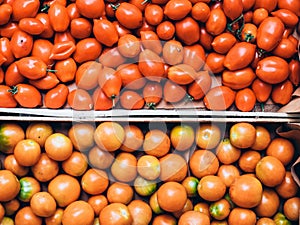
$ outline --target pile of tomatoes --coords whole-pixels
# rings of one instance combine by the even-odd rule
[[[298,224],[300,207],[299,189],[291,174],[290,167],[298,154],[292,140],[281,137],[269,131],[276,129],[277,124],[255,124],[243,122],[226,124],[220,123],[168,123],[163,126],[159,123],[155,124],[139,123],[124,123],[108,121],[96,124],[90,123],[55,123],[49,124],[45,122],[19,123],[1,123],[0,136],[1,163],[0,180],[0,224],[31,225],[79,225],[145,225],[149,224],[158,225],[191,225],[281,225]]]
[[[280,106],[287,104],[292,98],[292,94],[300,81],[300,64],[297,54],[300,8],[299,0],[225,0],[221,1],[205,0],[125,0],[79,0],[75,1],[57,0],[40,1],[36,0],[0,0],[0,107],[23,107],[28,108],[43,107],[53,109],[70,107],[76,110],[108,110],[114,108],[135,109],[159,107],[161,101],[173,105],[188,101],[200,102],[209,110],[226,110],[232,106],[241,111],[252,111],[257,103],[264,103],[269,100]]]

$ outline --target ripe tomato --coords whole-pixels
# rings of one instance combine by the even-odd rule
[[[11,5],[6,3],[4,3],[0,5],[0,12],[2,16],[0,19],[0,25],[4,25],[8,23],[12,14],[12,11],[13,9]]]
[[[1,194],[1,198],[0,196],[1,201],[9,201],[15,198],[18,194],[20,190],[20,184],[18,179],[17,178],[11,171],[7,170],[2,170],[0,171],[1,183],[1,188],[0,190]]]
[[[271,15],[280,18],[285,25],[285,26],[293,28],[296,26],[299,20],[297,15],[292,11],[288,9],[284,8],[283,9],[279,9],[275,11],[271,12]]]
[[[228,70],[224,70],[222,74],[222,84],[226,86],[236,90],[246,88],[250,86],[255,78],[256,78],[256,76],[254,72],[251,68],[252,67],[246,67],[246,68],[238,70],[232,71]]]
[[[10,89],[9,86],[5,85],[0,85],[0,107],[9,108],[15,108],[17,106],[17,102],[14,98],[12,94],[12,93],[9,92]]]
[[[74,50],[73,56],[74,60],[78,63],[82,63],[91,60],[96,60],[100,55],[102,51],[102,47],[100,43],[94,38],[86,38],[77,42],[75,52]]]
[[[45,147],[45,151],[50,158],[55,160],[58,161],[63,161],[70,157],[73,151],[73,145],[69,137],[61,133],[60,133],[57,132],[52,134],[46,139],[44,149]]]
[[[272,51],[278,44],[282,37],[284,30],[284,25],[282,21],[277,17],[267,17],[262,21],[258,27],[257,32],[257,46],[262,49],[268,52]]]
[[[11,44],[9,39],[5,37],[1,37],[0,40],[0,52],[6,60],[2,65],[7,66],[13,63],[15,59],[14,54],[12,50]]]
[[[88,204],[90,204],[94,210],[95,215],[98,216],[99,216],[100,213],[103,208],[108,205],[108,201],[105,195],[95,195],[97,196],[92,196],[87,200]]]
[[[30,84],[37,88],[37,89],[44,90],[48,90],[53,88],[60,83],[57,77],[54,73],[50,72],[47,72],[46,76],[36,80],[29,80],[29,84]]]
[[[278,211],[280,204],[280,200],[278,195],[275,190],[268,188],[264,188],[262,195],[261,201],[254,209],[255,212],[257,216],[264,217],[272,217]]]
[[[237,92],[235,98],[235,105],[239,110],[243,112],[247,112],[251,111],[255,107],[256,99],[255,93],[254,93],[252,89],[248,88],[245,88],[238,91]]]
[[[168,68],[168,72],[167,75],[168,79],[180,85],[185,85],[189,84],[193,82],[197,76],[196,72],[193,67],[190,66],[186,64],[177,64],[179,65],[172,66]]]
[[[69,58],[64,60],[58,61],[56,62],[54,68],[56,72],[55,73],[55,74],[60,81],[64,83],[69,82],[74,80],[77,69],[77,66],[75,61],[73,58]]]
[[[157,129],[152,129],[145,134],[143,145],[143,150],[144,150],[146,154],[151,155],[157,157],[161,157],[165,155],[169,152],[171,146],[171,142],[169,137],[166,133],[161,130]]]
[[[134,193],[133,188],[129,185],[127,183],[115,182],[108,187],[106,197],[107,195],[107,201],[108,199],[109,203],[121,203],[126,204],[126,205],[132,201]]]
[[[286,200],[283,206],[283,210],[284,214],[289,220],[293,221],[297,221],[299,218],[300,200],[300,198],[298,197],[294,197],[287,200]]]
[[[210,14],[210,9],[206,2],[197,2],[192,6],[191,15],[194,19],[200,22],[201,22],[205,23],[207,20]]]
[[[56,4],[51,4],[49,9],[48,12],[49,17],[49,21],[54,31],[59,32],[63,32],[67,30],[69,26],[70,22],[70,17],[69,19],[68,13],[66,7],[58,3],[54,3]]]
[[[290,171],[286,171],[284,179],[275,189],[277,193],[278,193],[280,197],[286,199],[291,198],[295,196],[296,196],[297,192],[298,192],[299,188],[296,183],[293,177],[291,172]]]
[[[107,174],[104,170],[101,170],[92,168],[90,169],[89,169],[82,175],[81,180],[81,186],[84,191],[89,194],[93,195],[97,195],[103,193],[107,188],[109,184],[109,182]]]
[[[79,13],[85,17],[90,18],[98,18],[104,15],[105,6],[103,0],[94,0],[87,2],[84,0],[79,0],[75,2],[76,6],[78,9]]]
[[[66,224],[75,225],[79,223],[82,224],[92,224],[94,220],[94,211],[91,205],[86,202],[86,201],[81,200],[77,200],[68,205],[65,209],[63,213],[62,220],[62,224]]]
[[[118,43],[118,49],[121,54],[125,57],[129,58],[133,58],[139,55],[141,48],[139,39],[135,36],[131,34],[126,34],[119,38]]]
[[[134,200],[128,204],[128,209],[133,218],[133,224],[149,224],[152,218],[152,211],[150,207],[145,201],[141,200]]]
[[[205,24],[205,27],[208,33],[214,36],[216,36],[220,34],[224,31],[226,27],[227,19],[223,10],[219,8],[216,8],[212,9],[208,18]]]
[[[173,20],[180,20],[187,16],[187,15],[192,9],[192,4],[190,1],[184,0],[170,0],[172,1],[168,1],[164,9],[164,14],[169,18]]]
[[[243,4],[242,0],[224,0],[222,5],[224,13],[229,19],[233,21],[234,20],[236,19],[242,14],[243,10]]]
[[[63,107],[65,104],[66,103],[69,92],[69,90],[67,86],[63,84],[58,84],[58,85],[47,92],[44,97],[44,104],[47,108],[56,109]]]
[[[113,104],[113,100],[106,95],[99,86],[98,89],[97,87],[93,93],[92,98],[93,100],[94,110],[107,110],[112,109],[114,105]],[[114,102],[118,101],[118,99],[115,99]]]
[[[10,43],[11,50],[15,58],[21,58],[29,55],[32,50],[33,44],[33,36],[21,30],[16,30],[13,34],[11,38]]]
[[[256,138],[254,144],[250,147],[254,150],[259,150],[257,151],[264,150],[269,146],[269,145],[271,141],[271,135],[269,130],[262,126],[257,125],[255,126],[256,132]]]
[[[264,102],[266,102],[269,98],[271,94],[272,90],[272,85],[261,80],[262,79],[256,78],[253,82],[251,86],[251,89],[254,91],[257,101],[261,103]]]
[[[289,63],[289,71],[290,69],[289,80],[294,84],[292,85],[298,86],[298,85],[300,82],[300,62],[296,60],[292,59]]]
[[[212,53],[208,53],[208,55],[206,57],[206,63],[204,67],[204,69],[209,71],[213,73],[214,74],[219,73],[223,71],[224,71],[225,67],[224,66],[225,55],[216,53],[214,52],[210,52]]]
[[[250,147],[254,144],[256,137],[256,131],[255,127],[251,124],[246,122],[240,122],[232,125],[229,132],[230,132],[229,135],[231,144],[238,148],[246,148]]]
[[[240,176],[240,172],[238,168],[235,166],[230,164],[228,165],[223,164],[225,165],[221,165],[218,170],[217,176],[219,176],[226,186],[226,187],[230,187],[233,182],[234,182],[236,178]]]
[[[115,159],[111,166],[111,173],[118,181],[125,182],[130,182],[134,180],[136,178],[137,174],[137,169],[136,164],[137,166],[137,160],[135,156],[131,153],[126,152],[122,152],[118,154]]]
[[[184,46],[183,51],[183,63],[191,66],[197,71],[199,71],[202,67],[204,64],[206,56],[205,57],[205,52],[203,48],[200,44],[196,44],[194,45],[188,46]]]
[[[78,110],[91,110],[93,107],[93,101],[91,95],[86,90],[82,89],[74,89],[68,93],[67,102],[69,106],[73,109]]]
[[[162,97],[162,93],[163,91],[162,86],[160,83],[156,82],[148,82],[143,88],[143,96],[146,106],[150,108],[151,109],[155,108],[156,105],[161,101]]]
[[[14,149],[14,155],[16,160],[20,165],[25,166],[32,166],[37,163],[40,157],[41,153],[41,148],[39,144],[35,141],[30,139],[26,139],[19,141],[16,145]]]
[[[231,88],[224,86],[217,86],[212,88],[206,93],[206,94],[203,100],[205,107],[209,109],[210,110],[225,110],[229,108],[233,103],[235,98],[235,94],[236,94]]]
[[[174,103],[178,102],[182,100],[186,97],[187,92],[186,91],[186,86],[184,85],[179,85],[175,83],[168,79],[165,83],[163,89],[163,98],[166,102],[170,103]]]
[[[208,175],[201,178],[197,187],[198,194],[199,194],[202,199],[209,201],[217,201],[221,199],[225,194],[226,190],[226,186],[220,177],[215,175]]]
[[[40,92],[33,86],[28,84],[20,83],[10,89],[10,91],[13,95],[15,99],[18,103],[20,105],[23,107],[28,108],[33,108],[38,106],[41,105],[42,97]]]
[[[45,182],[49,181],[57,175],[59,171],[59,167],[58,162],[48,157],[49,156],[45,153],[42,153],[38,161],[35,165],[31,167],[31,172],[32,172],[34,177],[40,182]]]
[[[80,17],[79,18],[75,18],[71,19],[70,26],[70,32],[73,37],[77,39],[81,39],[88,38],[91,34],[93,27],[91,23],[88,19]],[[72,5],[71,3],[69,6]],[[73,4],[75,5],[74,2]]]
[[[178,41],[174,40],[170,40],[166,42],[165,41],[163,48],[163,58],[166,63],[170,65],[174,65],[182,63],[183,59],[183,48],[182,44]]]
[[[42,33],[40,35],[41,38],[49,38],[53,37],[54,33],[54,31],[50,23],[49,16],[47,13],[38,13],[35,18],[39,20],[43,23],[44,27],[44,29]]]
[[[300,12],[299,7],[300,6],[298,1],[290,0],[278,0],[278,8],[281,9],[286,9],[290,10],[296,14],[298,16],[300,16]]]
[[[215,51],[220,54],[225,54],[234,46],[237,41],[234,35],[230,33],[220,33],[222,34],[218,35],[215,37],[214,38],[211,44],[211,45],[214,50]]]
[[[64,209],[60,208],[57,208],[55,212],[52,216],[45,218],[45,221],[46,225],[54,225],[62,223],[62,218]]]
[[[56,209],[56,203],[54,198],[47,192],[36,192],[32,197],[30,201],[30,206],[34,214],[41,217],[47,217],[51,216],[55,213]]]
[[[256,215],[252,210],[243,208],[235,207],[237,208],[232,209],[227,220],[228,220],[228,224],[232,225],[236,225],[241,223],[245,225],[255,225],[256,223]]]
[[[141,27],[143,21],[143,17],[142,13],[138,7],[134,5],[127,2],[123,2],[116,6],[114,7],[116,8],[115,15],[116,19],[118,20],[120,24],[129,29],[135,29]]]
[[[24,31],[32,35],[37,35],[41,34],[44,30],[44,25],[39,19],[33,18],[21,18],[18,24],[19,25],[19,29]]]
[[[195,141],[197,145],[200,149],[212,149],[216,147],[219,143],[221,138],[221,131],[219,127],[217,125],[213,124],[205,123],[206,124],[201,124],[196,131],[195,140]]]
[[[3,163],[3,168],[10,171],[14,174],[19,177],[22,177],[27,175],[29,171],[29,168],[21,165],[17,162],[15,157],[14,154],[10,154],[6,156]]]
[[[124,90],[126,91],[122,91],[120,97],[120,102],[121,106],[125,109],[140,109],[144,107],[145,103],[144,99],[143,98],[138,92],[131,90]]]
[[[55,32],[54,37],[54,44],[66,41],[71,41],[75,43],[75,39],[74,38],[71,34],[69,30],[67,29],[66,31],[62,32]]]
[[[201,71],[197,73],[197,77],[196,80],[189,85],[187,91],[190,96],[195,100],[199,100],[203,98],[206,93],[208,92],[211,87],[212,81],[212,79],[209,74],[208,71]]]
[[[47,72],[47,66],[41,59],[37,57],[30,56],[28,57],[24,57],[16,61],[16,65],[20,74],[29,79],[36,80],[45,77]]]
[[[55,43],[51,51],[49,58],[55,60],[64,60],[70,57],[76,49],[76,47],[73,41],[70,40],[70,41],[59,42]]]
[[[160,54],[162,50],[162,44],[160,40],[159,39],[158,35],[153,31],[141,31],[140,34],[141,38],[140,36],[142,46],[146,49],[150,49],[151,50],[157,54]]]
[[[226,218],[229,214],[231,209],[231,206],[229,202],[224,198],[221,199],[211,204],[210,203],[209,210],[212,217],[218,220],[222,220]]]
[[[163,21],[163,22],[159,24],[156,28],[156,32],[159,38],[163,40],[169,40],[173,38],[175,34],[175,28],[174,24],[169,21]]]
[[[25,206],[18,211],[15,216],[14,223],[16,225],[27,224],[31,224],[42,225],[42,218],[33,213],[33,212],[30,206]]]
[[[35,17],[38,12],[40,5],[40,1],[36,0],[32,0],[28,1],[24,0],[19,0],[17,1],[13,1],[12,4],[13,11],[12,16],[13,21],[18,21],[23,18],[30,18]]]
[[[175,218],[171,215],[167,214],[162,214],[160,215],[156,215],[153,220],[152,225],[161,225],[166,224],[175,225],[177,222]]]
[[[210,220],[208,216],[202,213],[195,211],[194,211],[191,210],[186,212],[181,215],[178,221],[178,225],[182,225],[192,223],[194,222],[199,224],[208,225],[210,224]]]
[[[101,212],[100,211],[99,219],[101,224],[113,225],[117,224],[128,225],[132,224],[133,220],[132,215],[131,215],[127,206],[121,203],[112,203],[103,208]]]
[[[199,41],[200,35],[200,28],[197,22],[191,17],[185,17],[185,18],[175,23],[175,33],[179,40],[181,40],[184,44],[189,45],[195,44],[195,43]]]
[[[278,1],[276,0],[277,1],[266,0],[268,1],[257,0],[254,5],[254,9],[260,8],[264,8],[270,12],[271,12],[276,8],[277,4]]]
[[[283,105],[287,104],[292,99],[292,95],[294,91],[292,82],[288,79],[283,82],[275,85],[272,90],[271,97],[274,103],[280,104]]]
[[[117,42],[119,38],[118,35],[117,31],[114,25],[110,21],[105,18],[101,17],[100,19],[94,19],[93,24],[93,33],[96,39],[101,43],[105,45],[110,47]]]
[[[121,77],[122,83],[123,88],[129,89],[136,90],[140,89],[145,85],[146,81],[145,79],[139,70],[138,66],[137,64],[133,64],[129,63],[131,64],[124,64],[119,66],[116,70],[116,74],[118,74],[117,76]]]
[[[73,124],[71,128],[70,128],[68,132],[68,136],[72,142],[75,149],[79,150],[82,152],[83,152],[94,146],[94,141],[93,136],[95,129],[94,125],[93,125],[89,123],[76,123],[78,124]]]
[[[219,143],[216,149],[216,155],[221,163],[226,164],[231,164],[235,162],[239,159],[241,154],[241,150],[240,149],[233,146],[228,138],[225,138]]]
[[[66,6],[69,17],[71,20],[72,21],[74,19],[78,19],[80,16],[80,14],[75,2],[71,3],[67,4],[69,5],[63,4]]]
[[[297,51],[297,41],[295,44],[291,39],[287,38],[282,38],[278,45],[277,46],[272,52],[274,55],[287,59],[292,57]]]
[[[148,180],[154,180],[158,178],[160,174],[161,169],[160,168],[160,162],[157,157],[149,155],[143,155],[142,157],[138,159],[137,164],[137,170],[140,176]]]
[[[89,164],[98,169],[107,169],[112,163],[114,159],[114,154],[113,152],[109,152],[105,150],[102,150],[96,146],[94,146],[89,152],[88,156],[89,160]]]
[[[49,57],[51,53],[53,46],[53,45],[49,40],[43,39],[38,39],[34,41],[33,44],[31,55],[41,59],[47,66],[49,66],[53,64],[53,60],[49,59]]]
[[[164,11],[163,11],[162,7],[156,4],[149,4],[145,7],[144,16],[148,24],[149,23],[151,25],[156,26],[160,24],[163,20],[164,15]]]

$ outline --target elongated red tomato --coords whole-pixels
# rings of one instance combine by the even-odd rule
[[[164,10],[164,14],[169,18],[173,20],[180,20],[187,16],[187,15],[192,9],[192,4],[190,1],[186,0],[170,0],[165,6]]]
[[[7,37],[1,37],[0,40],[0,52],[6,60],[3,64],[5,66],[10,65],[15,59],[11,46],[10,41]]]
[[[102,51],[102,45],[95,39],[97,38],[85,38],[77,42],[75,52],[74,50],[73,56],[72,54],[74,60],[78,63],[82,63],[91,60],[96,60],[100,55]]]
[[[47,64],[45,65],[49,65],[53,64],[53,60],[49,59],[49,57],[51,53],[53,46],[53,45],[49,40],[43,39],[36,39],[33,44],[32,53],[31,51],[31,56],[39,57],[42,60]]]
[[[161,101],[162,97],[162,93],[163,91],[162,86],[160,83],[156,82],[148,82],[143,88],[143,96],[146,106],[150,108],[150,109],[155,108],[156,105]]]
[[[268,17],[262,21],[258,27],[257,32],[257,46],[262,49],[268,52],[273,50],[279,43],[282,38],[282,36],[284,32],[284,25],[282,21],[277,17]]]
[[[223,10],[226,16],[232,20],[234,20],[240,16],[242,14],[243,10],[243,5],[242,0],[223,0]]]
[[[141,42],[142,46],[146,49],[150,49],[151,50],[157,54],[160,54],[162,51],[162,44],[160,40],[159,39],[158,35],[153,31],[141,31],[140,34]]]
[[[200,44],[193,44],[195,45],[185,46],[184,45],[183,52],[183,63],[189,65],[195,69],[197,71],[199,71],[203,66],[205,62],[206,57],[204,49]]]
[[[172,81],[180,85],[186,85],[191,83],[195,80],[197,76],[196,72],[193,67],[190,66],[186,64],[180,64],[173,66],[169,67],[167,77]]]
[[[200,28],[197,22],[191,17],[187,17],[175,23],[175,31],[176,35],[184,44],[188,45],[195,44],[198,40],[199,42],[200,34]]]
[[[235,105],[239,110],[243,112],[247,112],[251,111],[254,107],[256,102],[256,97],[252,89],[248,88],[245,88],[238,91],[237,92],[235,98]]]
[[[100,87],[97,87],[93,93],[92,97],[94,106],[94,110],[108,110],[112,108],[113,106],[113,100],[104,93]],[[119,99],[118,98],[114,100],[116,101],[115,102]]]
[[[73,41],[63,41],[65,42],[61,42],[54,44],[54,45],[51,51],[51,53],[49,57],[49,59],[58,60],[64,60],[70,57],[76,49],[76,47]]]
[[[121,106],[125,109],[133,110],[136,109],[140,109],[144,107],[145,102],[142,96],[135,91],[130,90],[126,90],[122,92],[121,93],[120,98],[120,102]]]
[[[44,24],[39,20],[35,18],[23,18],[19,21],[19,25],[18,23],[20,29],[32,35],[37,35],[41,34],[44,30]]]
[[[254,92],[256,96],[257,101],[262,103],[267,101],[269,99],[272,89],[272,85],[265,82],[258,78],[256,78],[253,82],[251,86],[251,88]]]
[[[141,88],[145,85],[146,81],[146,80],[141,73],[138,68],[138,66],[137,64],[133,64],[129,63],[131,64],[125,64],[121,65],[117,68],[116,73],[121,77],[122,83],[123,88],[137,90]]]
[[[91,110],[93,107],[93,102],[92,98],[89,93],[86,90],[77,88],[78,89],[74,89],[68,93],[67,102],[70,107],[75,110]]]
[[[93,33],[98,41],[103,44],[110,47],[117,42],[119,38],[118,35],[117,31],[114,25],[110,21],[105,18],[101,17],[100,19],[94,19],[93,29]]]
[[[18,21],[23,18],[26,18],[35,17],[38,12],[40,5],[40,1],[36,0],[18,0],[12,2],[13,13],[12,16],[13,21]]]
[[[214,50],[215,51],[220,54],[225,54],[234,46],[237,41],[234,35],[230,33],[222,33],[214,38],[211,44],[211,45]]]
[[[276,103],[279,104],[284,105],[288,103],[291,100],[293,91],[293,85],[291,81],[287,79],[283,82],[279,84],[276,84],[273,88],[271,95],[272,100]]]
[[[13,10],[12,6],[9,4],[5,3],[0,5],[0,16],[1,14],[0,21],[0,25],[3,25],[8,23],[12,14],[12,10]]]
[[[49,19],[51,25],[54,31],[59,32],[63,32],[67,30],[69,26],[70,22],[70,19],[67,12],[66,7],[58,3],[54,3],[56,4],[51,4],[51,5],[48,11]]]
[[[232,71],[227,70],[223,71],[222,76],[222,84],[236,90],[245,88],[251,85],[251,84],[256,77],[255,73],[254,72],[251,67],[246,67],[246,68],[238,70]]]
[[[297,51],[297,43],[295,43],[291,40],[288,38],[282,38],[277,47],[271,52],[275,55],[285,59],[291,58]]]
[[[21,30],[16,30],[13,34],[11,38],[10,43],[11,50],[15,58],[21,58],[29,55],[32,49],[33,45],[33,36]]]
[[[29,84],[30,84],[41,90],[48,90],[54,88],[59,82],[59,80],[55,74],[51,72],[47,72],[46,76],[43,77],[39,79],[35,80],[29,80]]]
[[[205,96],[203,100],[205,107],[209,109],[210,110],[225,110],[229,108],[234,102],[236,93],[230,88],[225,86],[217,86],[210,89]]]
[[[34,108],[42,104],[42,98],[41,93],[33,86],[28,84],[20,83],[22,84],[18,84],[10,89],[10,91],[13,95],[14,99],[17,101],[20,106],[27,108]]]
[[[227,21],[226,17],[222,9],[218,8],[211,10],[210,16],[206,22],[205,27],[208,33],[215,36],[220,34],[225,30]]]
[[[276,8],[278,0],[256,0],[254,5],[254,9],[260,8],[264,8],[270,12],[271,12]]]
[[[9,86],[5,85],[0,85],[0,107],[7,108],[15,108],[17,106],[17,102],[14,98],[11,92],[9,92],[10,88]]]
[[[76,0],[75,2],[76,6],[78,9],[79,13],[85,17],[90,18],[98,18],[104,15],[105,9],[105,5],[103,0],[88,0],[90,1],[82,0]]]
[[[206,93],[208,92],[211,87],[212,81],[212,79],[209,74],[208,71],[199,71],[197,74],[197,76],[194,82],[189,85],[187,91],[190,96],[195,100],[199,100],[203,98]]]
[[[58,84],[57,86],[47,92],[44,97],[44,103],[47,108],[56,109],[63,107],[65,104],[66,103],[69,92],[69,91],[68,87],[64,84]]]
[[[16,63],[18,70],[24,77],[35,80],[43,77],[46,76],[47,70],[47,66],[40,58],[32,56],[28,56],[20,59]]]
[[[143,22],[143,17],[142,13],[139,8],[134,5],[127,2],[123,2],[119,4],[121,5],[116,6],[116,10],[115,15],[116,19],[125,27],[129,29],[135,29],[141,27],[141,26]]]
[[[298,60],[292,59],[289,63],[289,71],[290,69],[289,80],[296,86],[298,86],[300,82],[300,62]]]
[[[271,12],[271,15],[275,16],[281,19],[284,24],[288,27],[293,28],[295,27],[299,20],[298,16],[292,11],[288,9],[281,9]]]

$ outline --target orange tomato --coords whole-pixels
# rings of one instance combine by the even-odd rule
[[[93,134],[94,136],[95,127],[93,124],[89,123],[74,123],[70,129],[68,131],[68,136],[72,142],[75,149],[82,151],[85,151],[89,149],[94,146],[94,141]]]
[[[262,195],[261,201],[254,209],[255,212],[258,216],[263,217],[272,217],[278,211],[280,204],[280,200],[278,195],[275,190],[268,188],[264,188]]]
[[[103,150],[99,148],[97,147],[99,146],[95,146],[91,149],[90,150],[88,156],[89,160],[89,164],[94,167],[100,169],[107,169],[112,163],[114,159],[114,153],[112,152],[108,152],[107,150]]]
[[[48,225],[56,225],[61,224],[62,220],[62,216],[64,211],[62,208],[57,208],[55,212],[52,216],[45,218],[45,224]]]
[[[32,170],[33,175],[37,180],[41,182],[45,182],[49,181],[57,175],[59,171],[59,167],[58,162],[48,157],[49,156],[45,153],[42,153],[37,163],[31,167],[31,172]]]
[[[71,19],[70,26],[70,32],[73,37],[78,39],[82,39],[89,38],[90,35],[92,31],[93,27],[91,23],[88,19],[81,17],[77,17],[79,18],[75,18]],[[72,6],[74,5],[74,7],[77,11],[78,10],[77,6],[73,3],[74,4],[70,4],[67,8],[68,9]]]
[[[139,175],[144,178],[148,180],[153,180],[157,179],[160,176],[161,168],[160,162],[158,158],[154,156],[148,155],[144,155],[140,157],[137,162],[137,170]]]
[[[7,155],[4,160],[4,169],[8,170],[15,174],[15,175],[20,177],[24,176],[29,172],[29,168],[21,165],[18,163],[14,155],[15,154],[9,154],[11,155]]]
[[[97,169],[88,169],[83,175],[81,179],[81,186],[83,190],[87,193],[92,195],[96,195],[100,194],[104,192],[108,186],[109,182],[107,174],[105,171]]]
[[[52,134],[46,139],[44,149],[45,147],[45,151],[50,158],[57,161],[63,161],[69,158],[71,155],[73,151],[73,146],[72,142],[69,137],[68,137],[62,133],[59,133],[57,132]]]
[[[238,161],[238,164],[241,169],[245,172],[252,173],[250,172],[255,172],[255,169],[256,165],[261,158],[260,152],[252,150],[248,150],[248,151],[243,152],[240,157]]]
[[[25,206],[18,211],[15,216],[14,223],[16,225],[22,225],[26,224],[31,225],[42,225],[42,218],[34,214],[30,206]]]
[[[112,225],[117,225],[115,224],[122,225],[131,225],[133,221],[132,215],[131,215],[129,210],[127,206],[121,203],[112,203],[103,208],[101,212],[100,211],[99,219],[101,224]]]
[[[13,95],[15,99],[18,103],[21,106],[27,108],[34,108],[42,104],[42,96],[40,92],[33,86],[29,84],[21,83],[20,83],[15,86],[14,86],[9,90]]]
[[[74,151],[70,157],[66,160],[62,162],[62,167],[64,171],[68,174],[72,176],[79,176],[83,175],[86,171],[88,166],[88,161],[86,156],[80,152],[76,151]]]
[[[5,85],[0,85],[0,107],[9,108],[16,108],[17,106],[17,102],[14,98],[12,94],[12,93],[9,92],[10,88],[9,86]]]
[[[94,218],[94,211],[92,207],[87,202],[80,200],[79,200],[71,203],[66,207],[63,213],[62,220],[62,224],[66,224],[73,225],[77,224],[88,225],[93,224]]]
[[[91,110],[93,107],[93,101],[91,96],[88,91],[84,90],[85,89],[77,88],[79,89],[74,89],[68,93],[67,102],[70,107],[75,110]]]
[[[123,141],[121,146],[120,147],[121,150],[128,152],[132,152],[140,149],[142,146],[144,139],[144,135],[142,131],[138,126],[132,125],[127,125],[122,128],[124,128],[125,136],[124,141]]]
[[[241,153],[241,150],[240,149],[233,146],[228,138],[224,138],[218,145],[216,148],[216,155],[220,162],[224,164],[232,164],[237,161],[240,157]]]
[[[214,124],[210,124],[206,123],[205,124],[201,124],[197,130],[196,129],[195,141],[198,147],[202,149],[212,149],[216,147],[219,143],[221,138],[221,132],[220,127]]]
[[[47,192],[36,192],[32,197],[30,201],[30,206],[34,214],[41,217],[49,217],[53,215],[55,213],[56,209],[56,203],[54,198]]]
[[[111,166],[110,171],[111,169],[111,174],[119,181],[124,182],[128,182],[132,181],[136,178],[137,174],[137,160],[135,156],[133,154],[125,152],[122,152],[118,154],[115,159]]]
[[[252,149],[257,150],[262,150],[266,149],[269,145],[271,141],[271,136],[270,132],[266,128],[262,126],[257,125],[255,126],[256,130],[256,138],[254,143],[251,147]]]
[[[221,199],[225,194],[226,189],[226,185],[225,185],[220,177],[215,175],[208,175],[203,177],[199,180],[199,182],[197,187],[197,191],[201,198],[208,201],[217,201]]]
[[[236,178],[240,176],[240,172],[238,168],[236,166],[232,165],[229,164],[229,165],[224,164],[219,167],[217,174],[217,176],[219,176],[226,186],[226,187],[230,187],[233,182],[234,182]]]
[[[16,145],[14,149],[14,155],[16,160],[20,165],[25,166],[32,166],[37,163],[40,157],[41,153],[41,148],[39,144],[35,141],[31,139],[26,139],[19,141]]]
[[[133,188],[129,185],[127,183],[115,182],[108,187],[106,195],[109,202],[110,203],[122,203],[126,205],[130,203],[132,201],[134,194]]]
[[[247,67],[245,68],[233,71],[227,70],[223,71],[222,76],[222,84],[226,86],[236,90],[246,88],[250,86],[256,77],[255,73],[254,72],[251,67]]]
[[[93,22],[93,33],[95,37],[100,43],[110,47],[117,43],[118,39],[119,39],[117,31],[114,25],[110,21],[105,18],[101,17],[100,19],[94,19]]]
[[[29,80],[29,84],[30,84],[37,88],[41,90],[49,90],[55,88],[55,86],[59,84],[59,81],[57,77],[54,73],[50,72],[48,72],[45,76],[39,79],[35,80]]]
[[[245,88],[238,91],[237,92],[235,98],[235,105],[240,111],[244,112],[248,112],[252,110],[255,106],[256,101],[256,97],[255,94],[252,89],[248,88]]]
[[[102,45],[94,38],[86,38],[81,40],[76,43],[76,48],[72,56],[77,63],[82,63],[91,60],[95,60],[98,58],[102,51]]]
[[[275,188],[276,191],[281,198],[286,199],[291,198],[295,196],[296,196],[297,192],[298,192],[299,188],[296,183],[293,177],[291,172],[286,170],[284,180],[277,186]]]
[[[116,7],[115,16],[116,18],[119,22],[121,24],[125,27],[129,29],[135,29],[141,27],[143,20],[143,16],[141,10],[136,6],[127,2],[122,2]]]
[[[133,200],[133,201],[129,203],[128,208],[129,211],[132,216],[133,220],[133,225],[138,225],[138,224],[142,225],[146,225],[149,224],[152,218],[152,211],[150,207],[147,203],[142,200]]]
[[[1,196],[0,198],[1,202],[4,201],[9,201],[15,198],[18,194],[20,190],[20,184],[18,179],[17,178],[11,171],[7,170],[1,170],[0,173],[1,188],[0,190]]]
[[[186,96],[187,92],[186,91],[186,86],[177,84],[168,79],[167,79],[164,85],[163,90],[163,99],[167,102],[172,104],[175,103],[182,101]]]
[[[168,1],[164,9],[164,14],[169,18],[173,20],[180,20],[186,17],[188,13],[192,10],[192,5],[190,1],[184,0],[170,0],[172,1]]]
[[[57,3],[58,4],[51,4],[49,10],[48,8],[49,21],[54,31],[58,32],[62,32],[66,31],[69,26],[70,22],[70,19],[68,15],[66,7],[62,5]]]
[[[251,124],[246,122],[238,122],[240,123],[236,123],[231,126],[229,135],[231,144],[238,148],[246,148],[250,147],[255,143],[256,135],[256,131],[255,127]]]
[[[173,23],[169,21],[163,21],[163,22],[159,24],[156,28],[156,32],[159,38],[163,40],[169,40],[173,38],[175,34],[175,27]]]
[[[108,205],[108,203],[107,199],[105,195],[96,195],[89,197],[89,199],[87,201],[92,207],[96,216],[99,216],[100,213],[103,208]]]
[[[208,18],[205,24],[205,27],[208,33],[214,36],[216,36],[220,34],[224,31],[226,27],[226,23],[227,19],[225,14],[223,10],[219,8],[216,8],[212,9]]]
[[[169,136],[164,132],[160,130],[156,129],[152,129],[145,134],[145,136],[143,144],[143,150],[144,150],[146,154],[151,155],[157,157],[161,157],[165,155],[169,152],[171,146],[171,142]]]

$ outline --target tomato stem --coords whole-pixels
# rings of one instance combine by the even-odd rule
[[[156,104],[152,102],[148,102],[150,103],[146,103],[146,106],[150,109],[155,110],[156,108]]]
[[[232,33],[238,38],[240,39],[240,35],[242,30],[244,27],[244,23],[245,23],[243,14],[241,14],[241,15],[230,23],[227,24],[227,29]],[[233,26],[238,23],[242,23],[241,24],[237,30],[233,29]]]
[[[110,2],[110,6],[111,6],[113,10],[117,10],[120,5],[120,3],[119,3],[115,5],[111,3]]]
[[[265,110],[264,103],[261,103],[261,108],[263,113]]]
[[[14,95],[18,93],[18,87],[17,86],[13,86],[10,90],[7,91],[11,93]]]
[[[149,0],[145,0],[140,4],[143,5],[147,3],[151,1]]]
[[[48,11],[50,7],[48,4],[44,4],[46,5],[43,5],[40,11],[43,12],[48,12]]]
[[[254,35],[253,35],[250,33],[246,33],[245,36],[245,40],[246,42],[250,42],[254,39]]]
[[[263,49],[259,48],[258,51],[258,56],[261,57],[267,52]]]
[[[53,72],[54,73],[58,71],[56,70],[50,69],[46,69],[47,72]]]
[[[111,97],[112,103],[112,108],[115,108],[115,100],[117,96],[116,95],[112,95]]]

